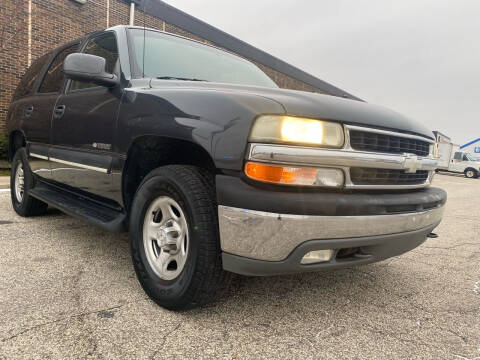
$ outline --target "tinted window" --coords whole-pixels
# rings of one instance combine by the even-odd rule
[[[467,155],[464,154],[463,157],[463,161],[469,161],[469,157],[468,159]]]
[[[462,158],[462,153],[460,152],[456,152],[454,156],[454,159],[457,160],[461,160]]]
[[[79,45],[75,45],[65,49],[58,54],[50,66],[47,72],[44,77],[39,89],[39,93],[55,93],[60,92],[63,82],[64,78],[63,67],[63,63],[65,59],[69,54],[74,53],[77,49]]]
[[[216,82],[274,87],[278,87],[268,76],[252,63],[242,58],[224,51],[189,40],[153,31],[145,31],[138,29],[131,29],[129,32],[134,51],[133,61],[136,65],[135,73],[141,77],[144,73],[146,77],[195,79]],[[145,43],[145,52],[143,51]]]
[[[102,57],[106,59],[106,72],[113,73],[117,72],[118,52],[117,46],[116,39],[113,33],[108,33],[89,40],[83,52],[84,53],[98,56]],[[70,89],[74,90],[95,87],[99,86],[94,84],[78,81],[72,81]]]
[[[16,100],[22,97],[24,97],[32,93],[34,85],[43,67],[49,58],[51,54],[46,54],[35,61],[34,61],[32,65],[27,70],[25,74],[22,78],[13,96],[13,100]]]

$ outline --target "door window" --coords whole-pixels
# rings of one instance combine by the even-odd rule
[[[44,55],[38,59],[33,62],[33,63],[22,78],[13,96],[13,101],[31,94],[33,91],[33,87],[40,74],[43,67],[46,63],[50,57],[51,53]]]
[[[65,49],[60,52],[54,59],[45,75],[41,85],[39,89],[39,93],[59,93],[62,87],[64,79],[63,67],[63,63],[66,57],[70,54],[76,52],[78,48],[78,43]]]
[[[461,162],[462,158],[462,153],[460,152],[456,152],[454,156],[455,161],[456,160],[460,160]]]
[[[105,71],[109,73],[114,73],[118,72],[117,65],[118,67],[118,51],[116,39],[114,33],[106,33],[94,38],[90,39],[87,44],[83,52],[84,53],[98,56],[102,57],[106,59],[106,66]],[[75,90],[96,87],[98,87],[98,85],[91,83],[79,81],[72,81],[71,83],[70,90]]]

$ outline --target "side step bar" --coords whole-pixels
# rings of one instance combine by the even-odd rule
[[[84,220],[92,224],[100,227],[108,231],[117,232],[121,232],[126,231],[126,227],[125,223],[126,217],[125,213],[117,211],[81,196],[76,195],[40,181],[37,181],[36,186],[28,193],[32,196],[67,214]]]

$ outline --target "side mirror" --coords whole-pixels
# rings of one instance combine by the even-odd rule
[[[66,57],[63,66],[64,72],[67,78],[80,81],[89,82],[102,86],[111,87],[118,85],[120,82],[117,75],[105,72],[106,63],[106,59],[98,56],[80,53],[74,53]]]

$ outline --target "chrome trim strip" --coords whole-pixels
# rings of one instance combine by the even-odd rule
[[[44,160],[49,160],[48,156],[41,155],[34,153],[30,152],[30,156],[33,157]]]
[[[64,164],[81,168],[87,169],[104,173],[108,173],[108,169],[91,166],[73,162],[63,160],[54,158],[50,158],[51,161]]]
[[[349,125],[345,125],[345,128],[352,130],[367,132],[380,134],[399,137],[408,138],[423,141],[432,144],[436,143],[433,140],[425,137],[396,132],[389,131],[372,128],[357,126]]]
[[[316,239],[335,239],[403,233],[420,229],[437,224],[443,218],[444,206],[422,212],[371,216],[309,216],[272,213],[224,206],[220,205],[218,209],[221,245],[222,251],[233,254],[250,258],[269,261],[280,261],[286,258],[297,246],[306,241]]]
[[[293,164],[309,166],[315,166],[360,167],[404,170],[408,169],[408,162],[411,158],[408,154],[401,155],[353,151],[349,150],[342,150],[311,148],[307,148],[295,146],[260,144],[251,144],[248,159],[258,161],[273,163]],[[436,160],[429,158],[421,157],[417,157],[420,162],[417,170],[434,170],[437,164]]]

